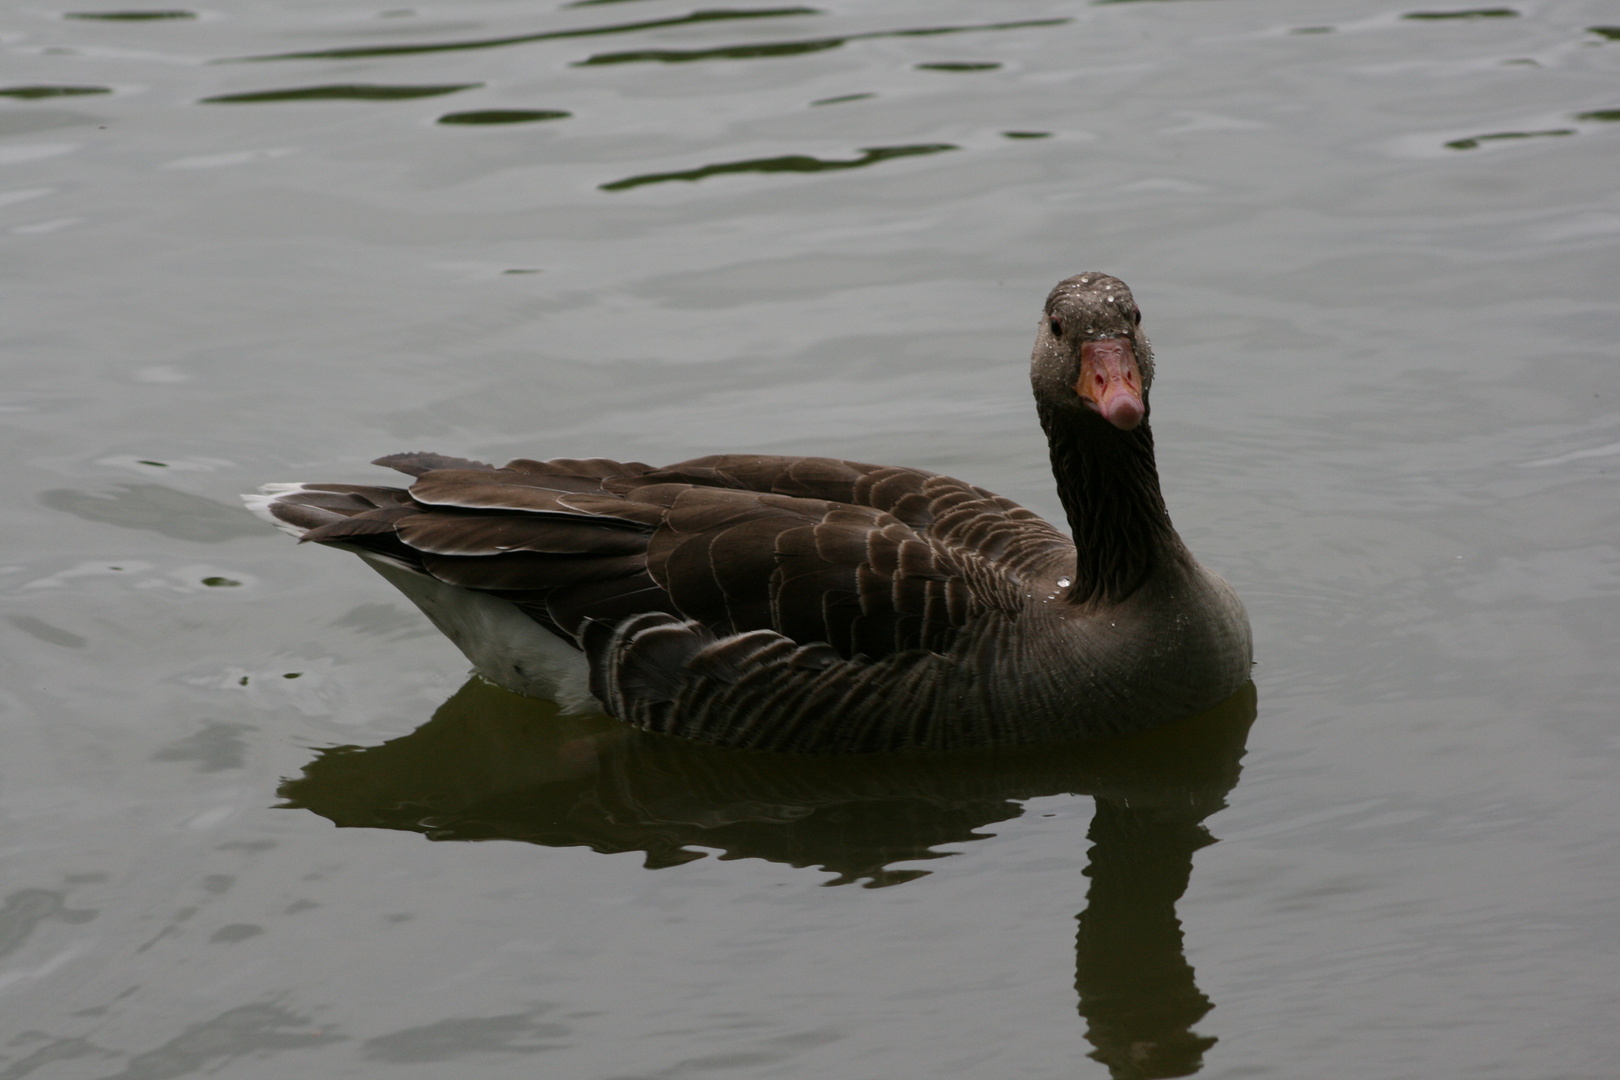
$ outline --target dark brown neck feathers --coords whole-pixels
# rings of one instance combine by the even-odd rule
[[[1062,410],[1039,405],[1039,416],[1049,441],[1053,472],[1077,550],[1075,577],[1068,599],[1073,603],[1118,603],[1138,589],[1177,542],[1161,493],[1150,429],[1146,421],[1132,431],[1116,430],[1100,417],[1072,409]]]

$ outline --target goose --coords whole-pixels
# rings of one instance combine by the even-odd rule
[[[408,488],[340,483],[271,484],[244,498],[255,513],[302,540],[353,551],[416,604],[489,681],[514,692],[554,700],[565,714],[599,710],[641,729],[713,744],[772,751],[847,752],[1064,744],[1156,725],[1198,713],[1227,699],[1249,680],[1253,637],[1236,591],[1198,563],[1173,528],[1162,497],[1148,418],[1154,359],[1133,293],[1116,277],[1093,272],[1068,277],[1051,290],[1039,317],[1030,370],[1032,387],[1070,535],[985,488],[926,470],[814,457],[719,454],[660,467],[601,459],[512,460],[501,466],[429,453],[396,453],[373,462],[415,478]]]

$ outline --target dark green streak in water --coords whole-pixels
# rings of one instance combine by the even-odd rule
[[[1620,40],[1620,26],[1596,26],[1586,28],[1586,32],[1596,34],[1610,40]]]
[[[1458,150],[1470,150],[1478,148],[1481,143],[1492,141],[1514,140],[1538,137],[1575,135],[1574,129],[1553,129],[1533,132],[1506,132],[1489,134],[1449,141],[1444,144],[1447,148]]]
[[[694,50],[672,50],[660,49],[638,50],[594,55],[572,66],[591,66],[641,62],[681,63],[714,59],[751,59],[801,55],[838,48],[845,44],[851,38],[826,38],[776,43],[759,43]]]
[[[197,17],[193,11],[178,9],[140,10],[97,12],[75,12],[65,13],[64,18],[82,20],[117,21],[126,21],[189,20]]]
[[[440,115],[437,122],[441,124],[462,125],[487,125],[523,123],[567,118],[571,116],[570,112],[559,110],[477,110]]]
[[[105,87],[83,86],[28,85],[0,88],[0,97],[11,97],[19,99],[37,99],[66,96],[79,96],[112,93],[111,89]]]
[[[1495,8],[1469,9],[1453,11],[1436,11],[1412,12],[1401,15],[1403,19],[1427,21],[1461,19],[1496,18],[1518,17],[1520,13],[1514,9],[1499,7]]]
[[[309,59],[351,59],[486,49],[541,41],[605,35],[710,22],[820,14],[816,8],[797,6],[793,7],[750,9],[701,9],[684,16],[612,25],[543,32],[498,38],[439,43],[350,47],[234,58],[217,62],[234,62]]]
[[[870,99],[876,96],[873,92],[863,92],[836,96],[816,100],[809,103],[813,107]]]
[[[1604,109],[1578,113],[1574,115],[1574,119],[1585,121],[1614,122],[1620,122],[1620,109]]]
[[[638,62],[680,63],[716,59],[747,59],[805,54],[838,48],[849,42],[881,38],[934,36],[979,31],[1018,29],[1062,25],[1070,21],[1067,17],[975,25],[867,32],[844,36],[775,43],[755,43],[705,49],[682,50],[668,49],[652,49],[597,54],[577,63],[573,66],[594,66]]]
[[[895,158],[929,154],[958,149],[954,144],[920,144],[905,146],[865,148],[857,158],[846,160],[826,160],[804,155],[790,155],[717,164],[684,171],[640,175],[601,185],[600,190],[619,191],[650,184],[674,181],[694,182],[710,176],[735,173],[770,173],[789,172],[802,173],[843,170],[858,168]]]
[[[946,72],[975,72],[999,69],[1002,65],[995,62],[934,62],[930,63],[919,63],[913,66],[918,70],[922,70]]]
[[[443,95],[479,87],[482,83],[464,84],[412,85],[336,84],[311,87],[220,95],[201,99],[201,103],[261,103],[310,100],[402,100]]]

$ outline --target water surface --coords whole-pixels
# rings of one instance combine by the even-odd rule
[[[1620,27],[1596,0],[1517,5],[1213,2],[676,3],[246,4],[202,8],[21,7],[0,15],[0,218],[7,524],[0,561],[0,1079],[217,1076],[922,1077],[1610,1077],[1620,1005],[1620,661],[1620,385],[1616,385]],[[376,455],[425,449],[485,459],[600,455],[663,462],[715,451],[811,452],[942,469],[1059,516],[1024,373],[1040,300],[1059,277],[1091,268],[1132,283],[1159,356],[1153,416],[1168,503],[1182,536],[1245,597],[1258,635],[1254,691],[1214,715],[1120,744],[1047,754],[843,763],[767,759],[674,746],[466,682],[464,660],[380,579],[343,553],[299,547],[242,512],[234,494],[272,480],[377,480]]]

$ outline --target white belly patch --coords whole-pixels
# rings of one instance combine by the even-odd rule
[[[418,606],[436,626],[465,654],[480,675],[513,692],[556,701],[564,713],[579,714],[601,712],[601,705],[589,691],[588,666],[583,653],[550,632],[508,601],[448,584],[361,550],[356,553]]]

